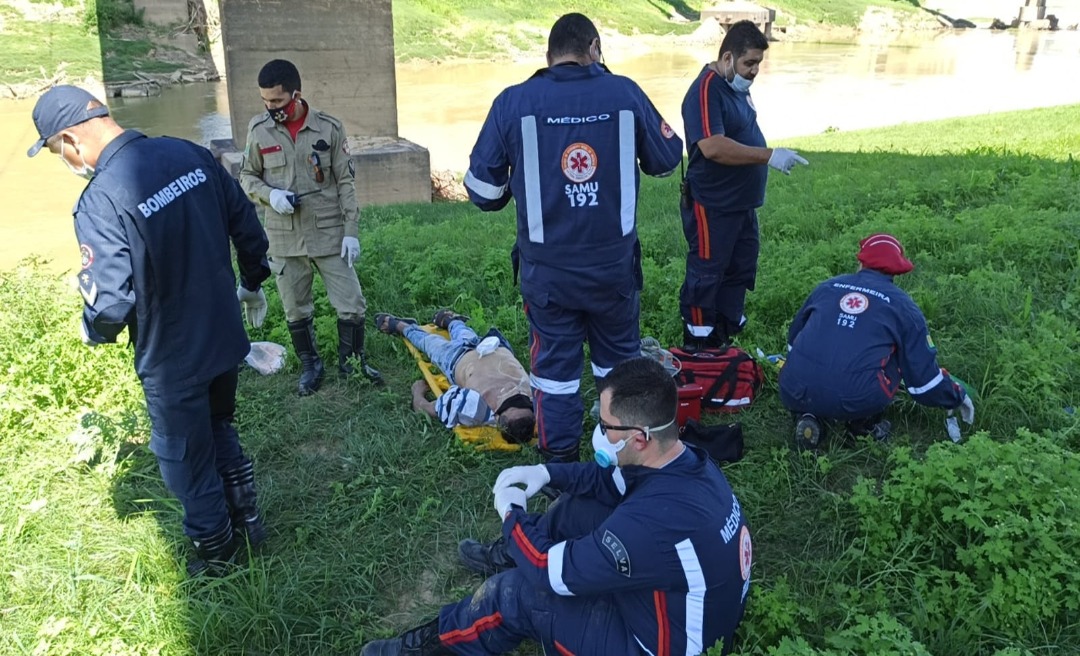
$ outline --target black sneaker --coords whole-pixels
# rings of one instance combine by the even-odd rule
[[[888,420],[882,419],[872,427],[868,434],[875,440],[879,442],[885,442],[891,437],[891,424]]]
[[[795,428],[795,441],[796,447],[800,450],[816,450],[821,446],[822,440],[822,428],[820,423],[814,415],[810,414],[803,414],[798,419]]]
[[[423,625],[411,629],[392,639],[375,641],[365,645],[361,652],[361,656],[445,656],[453,654],[442,645],[438,630],[438,617]]]
[[[488,576],[517,567],[516,564],[509,555],[505,538],[501,537],[490,543],[483,543],[470,539],[462,540],[459,544],[459,560],[464,567],[472,572]]]
[[[873,417],[852,421],[847,423],[847,431],[851,436],[856,438],[865,436],[873,439],[879,442],[884,442],[888,440],[891,435],[891,422],[883,418],[880,414]]]

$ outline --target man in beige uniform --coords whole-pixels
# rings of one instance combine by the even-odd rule
[[[482,340],[465,324],[466,318],[448,309],[437,312],[432,320],[435,325],[450,332],[450,339],[423,331],[412,318],[401,318],[388,314],[376,314],[376,327],[383,333],[403,336],[430,358],[448,378],[452,386],[434,402],[427,400],[428,385],[422,379],[413,386],[413,405],[416,410],[438,418],[446,427],[494,425],[509,443],[527,443],[533,436],[535,422],[529,377],[498,330],[492,329]]]
[[[354,170],[341,121],[310,107],[300,96],[301,81],[297,68],[286,60],[271,60],[259,72],[258,85],[268,111],[251,119],[239,182],[250,197],[265,208],[265,228],[270,244],[269,253],[294,346],[302,367],[298,393],[306,395],[316,392],[324,378],[324,367],[317,348],[313,323],[312,266],[319,271],[338,317],[339,373],[345,377],[355,372],[348,359],[355,355],[363,374],[374,383],[382,383],[381,374],[367,363],[364,348],[366,302],[353,264],[359,254],[358,226],[359,210],[354,187]]]

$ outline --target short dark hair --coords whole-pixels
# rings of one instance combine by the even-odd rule
[[[593,41],[599,38],[599,34],[595,26],[589,18],[579,13],[569,13],[562,16],[554,23],[549,34],[548,43],[548,55],[552,57],[559,57],[565,55],[587,55]]]
[[[733,24],[726,33],[720,47],[720,58],[727,52],[732,52],[734,60],[742,57],[748,50],[753,49],[767,50],[769,46],[768,41],[756,24],[748,20],[742,20]]]
[[[270,61],[263,66],[258,75],[258,86],[263,89],[272,89],[280,84],[283,91],[290,94],[301,89],[301,80],[299,72],[295,65],[290,60],[276,59]]]
[[[533,437],[535,426],[535,416],[531,413],[499,425],[499,431],[507,441],[513,444],[524,444],[529,442]]]
[[[621,421],[630,425],[654,427],[666,424],[675,418],[678,404],[677,386],[671,374],[657,360],[650,358],[634,358],[620,363],[598,382],[599,393],[610,391],[610,411]],[[668,428],[651,434],[663,440],[672,439],[677,435],[677,428],[674,424]]]

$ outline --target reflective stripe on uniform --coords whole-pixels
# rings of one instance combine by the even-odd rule
[[[595,378],[602,378],[607,376],[613,368],[611,367],[602,367],[598,365],[594,362],[591,362],[592,371]]]
[[[929,382],[925,385],[916,387],[908,386],[907,391],[912,395],[918,395],[929,391],[941,382],[944,378],[943,374],[939,371],[937,375]]]
[[[569,381],[560,381],[539,377],[534,375],[530,375],[530,385],[544,393],[565,395],[570,394],[575,394],[579,391],[580,383],[580,379]]]
[[[507,188],[507,185],[497,186],[481,180],[468,171],[465,176],[464,181],[464,185],[478,195],[489,200],[498,200],[502,198]]]
[[[526,214],[530,243],[544,243],[544,232],[539,163],[537,132],[535,115],[521,117],[523,172],[525,183],[525,197]]]
[[[566,542],[564,541],[556,544],[549,549],[547,565],[549,582],[554,592],[562,596],[575,596],[568,588],[562,578],[562,572]]]
[[[713,326],[697,326],[689,324],[685,325],[690,334],[695,337],[707,337],[713,332],[714,328]]]
[[[636,219],[637,190],[636,185],[636,159],[635,118],[633,112],[629,110],[620,110],[618,123],[619,129],[619,155],[622,235],[627,236],[634,230]]]
[[[688,538],[675,545],[687,583],[686,604],[686,619],[685,623],[686,633],[686,656],[696,656],[705,650],[703,631],[704,627],[704,611],[705,595],[707,588],[700,562],[693,545]]]

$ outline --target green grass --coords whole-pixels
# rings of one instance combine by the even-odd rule
[[[759,287],[750,297],[744,347],[780,353],[787,323],[816,281],[854,268],[857,239],[887,229],[906,245],[917,269],[900,280],[926,312],[943,363],[978,389],[977,437],[961,448],[946,442],[941,413],[901,399],[890,411],[896,437],[890,445],[832,445],[820,456],[789,450],[791,424],[776,398],[774,370],[758,402],[738,417],[746,429],[747,458],[725,469],[755,531],[755,589],[740,633],[742,654],[1075,654],[1080,647],[1077,500],[1080,438],[1075,414],[1080,386],[1080,164],[1080,105],[810,138],[792,142],[812,165],[772,179],[763,211]],[[189,582],[182,573],[187,552],[177,505],[166,493],[146,444],[148,425],[128,349],[118,346],[85,349],[75,336],[79,295],[28,265],[0,279],[0,445],[0,654],[354,654],[365,641],[408,627],[479,584],[454,564],[455,543],[466,536],[490,538],[498,532],[488,488],[502,466],[536,461],[535,454],[481,454],[460,447],[437,424],[410,412],[408,388],[418,374],[401,342],[370,331],[368,353],[389,381],[384,389],[332,380],[312,398],[295,397],[296,361],[285,374],[265,378],[242,372],[237,423],[255,470],[272,541],[246,568],[221,581]],[[513,240],[513,213],[482,214],[464,203],[366,208],[359,268],[371,310],[423,317],[451,302],[481,329],[495,323],[524,354],[526,330],[507,255]],[[639,214],[644,257],[643,331],[671,344],[680,335],[677,298],[685,247],[678,221],[675,179],[644,181]],[[324,358],[334,357],[334,314],[319,290],[317,327]],[[252,337],[289,343],[280,303],[268,285],[271,307],[266,325]]]
[[[8,84],[16,84],[51,77],[62,62],[67,64],[66,73],[73,79],[80,79],[88,75],[101,76],[101,58],[99,41],[97,35],[88,33],[80,24],[60,21],[24,21],[20,12],[10,6],[0,6],[0,14],[5,26],[0,35],[0,80]]]
[[[596,22],[601,31],[612,30],[628,35],[636,34],[651,35],[685,34],[697,29],[702,2],[678,0],[597,0],[586,7],[570,0],[558,0],[542,3],[527,3],[514,0],[398,0],[394,3],[395,45],[399,62],[417,59],[443,59],[451,57],[484,58],[506,57],[512,51],[544,49],[549,28],[560,15],[573,11],[583,12]],[[768,4],[780,12],[783,24],[816,22],[843,25],[857,25],[868,6],[884,7],[906,12],[914,11],[913,0],[777,0]]]
[[[51,78],[62,64],[69,80],[81,80],[89,75],[107,82],[135,81],[135,72],[152,73],[167,73],[183,68],[183,64],[174,64],[155,59],[151,53],[157,46],[146,38],[122,38],[110,36],[100,36],[82,23],[62,20],[28,21],[15,9],[3,5],[0,9],[6,27],[0,35],[0,80],[7,84],[29,83]]]
[[[886,8],[904,12],[914,11],[918,5],[918,0],[831,0],[827,3],[816,0],[775,0],[767,5],[778,10],[778,24],[789,24],[794,23],[803,24],[810,22],[837,25],[858,25],[868,7]]]
[[[560,15],[573,11],[583,11],[580,3],[564,0],[541,3],[526,3],[513,0],[495,0],[488,2],[473,0],[453,0],[449,2],[438,0],[400,0],[394,4],[395,42],[398,61],[417,59],[444,59],[450,57],[484,58],[505,57],[513,49],[530,51],[544,48],[550,27]],[[676,23],[668,19],[672,11],[696,18],[697,11],[684,3],[658,0],[598,0],[584,10],[604,30],[615,30],[625,34],[679,34],[691,32],[697,25],[685,22]]]
[[[398,61],[462,58],[491,59],[507,58],[517,52],[533,52],[544,49],[549,28],[558,16],[571,11],[585,11],[603,31],[616,31],[625,35],[679,35],[695,31],[702,3],[679,0],[598,0],[585,9],[570,0],[533,4],[512,0],[397,0],[394,4],[395,49]],[[116,38],[121,23],[141,20],[140,14],[124,1],[92,3],[87,10],[99,12],[106,36],[99,41],[95,31],[99,19],[75,21],[26,21],[14,7],[0,6],[5,27],[0,36],[0,80],[10,85],[40,80],[42,66],[50,77],[63,61],[69,78],[80,79],[90,74],[108,81],[132,80],[134,71],[154,73],[175,71],[178,66],[157,61],[147,56],[153,45],[146,39],[127,41]],[[780,11],[779,24],[815,22],[844,25],[856,25],[868,6],[887,7],[902,11],[914,10],[912,0],[778,0],[770,5]],[[89,6],[82,0],[64,0],[66,6]]]

